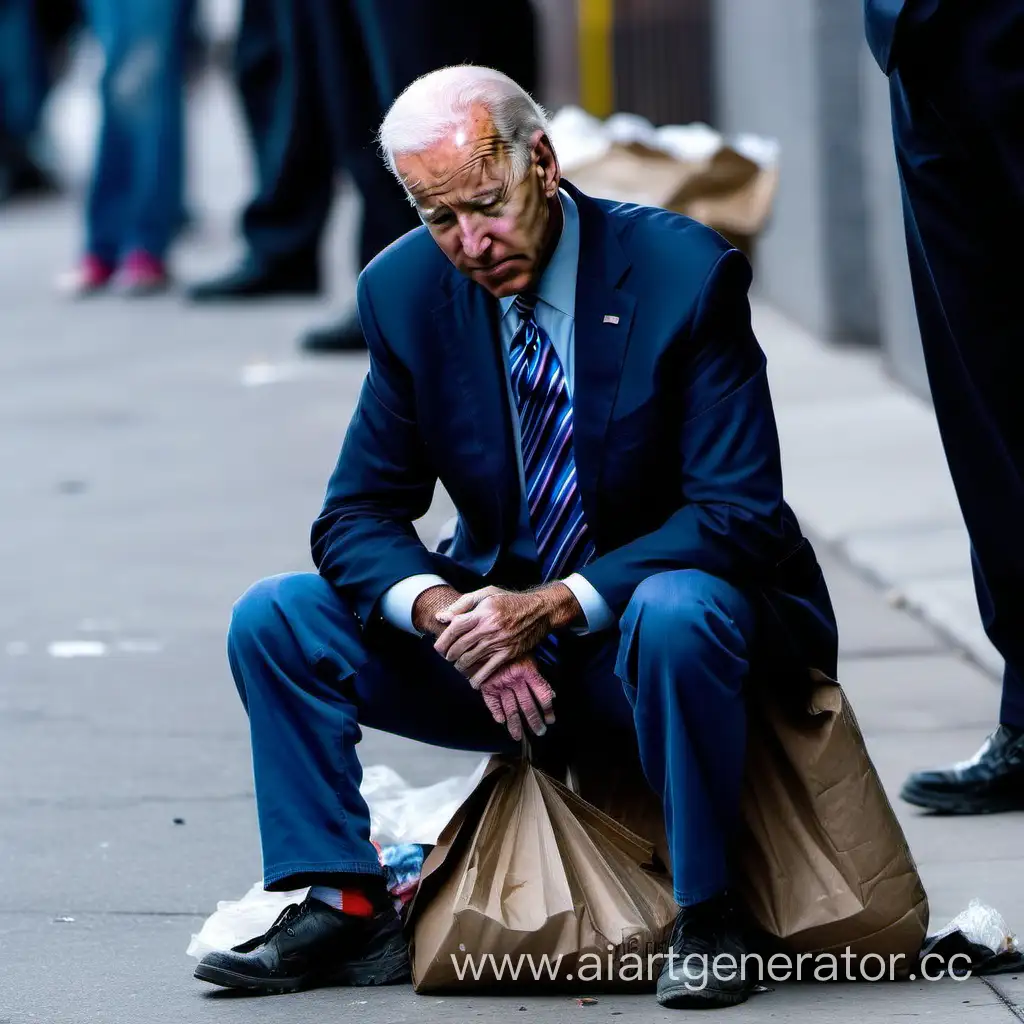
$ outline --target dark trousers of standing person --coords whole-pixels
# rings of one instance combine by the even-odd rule
[[[345,20],[335,22],[341,36],[334,41],[326,32],[320,37],[327,47],[320,63],[325,74],[324,93],[337,101],[332,108],[332,119],[343,150],[341,159],[363,198],[363,218],[358,257],[360,269],[396,238],[419,223],[402,190],[380,159],[375,139],[376,130],[388,107],[409,84],[421,75],[446,65],[473,63],[499,68],[532,92],[536,86],[536,29],[530,0],[510,0],[498,9],[483,8],[473,0],[447,0],[429,5],[412,0],[349,0],[340,6],[328,0],[313,0],[323,11],[345,9]],[[363,349],[365,342],[354,310],[338,323],[306,333],[301,346],[309,352],[340,352]],[[332,52],[345,55],[342,61],[329,59]]]
[[[38,191],[46,184],[34,157],[33,148],[50,84],[47,56],[35,0],[0,0],[0,200],[11,196]]]
[[[417,77],[440,66],[468,61],[500,67],[531,90],[536,82],[534,24],[529,0],[516,0],[501,33],[471,0],[449,0],[430,4],[417,0],[245,0],[237,45],[237,78],[256,159],[257,193],[242,215],[242,228],[249,254],[246,267],[239,273],[196,287],[193,298],[218,298],[319,290],[319,249],[331,206],[335,169],[347,170],[362,198],[356,261],[360,269],[396,238],[419,223],[402,190],[381,161],[374,136],[386,109],[402,90]]]
[[[255,160],[257,192],[242,213],[241,226],[251,260],[262,268],[272,268],[312,291],[319,286],[319,247],[333,197],[334,157],[315,60],[317,27],[305,0],[244,0],[236,47],[236,77]]]
[[[893,127],[902,188],[912,280],[930,386],[944,448],[971,541],[977,595],[986,632],[1005,660],[1000,724],[1024,730],[1024,418],[1021,396],[1024,385],[1024,331],[1020,299],[1023,261],[1019,249],[1024,233],[1024,6],[1010,0],[981,0],[972,4],[944,3],[928,22],[907,31],[901,40],[898,67],[891,77]]]
[[[362,197],[364,209],[358,256],[360,269],[396,238],[419,223],[403,191],[382,161],[375,135],[385,112],[398,95],[416,78],[440,67],[468,62],[499,68],[532,93],[536,84],[534,25],[529,0],[515,0],[502,6],[503,31],[490,22],[494,15],[483,12],[477,0],[447,0],[427,4],[414,0],[308,0],[318,11],[321,74],[340,162],[350,174]]]

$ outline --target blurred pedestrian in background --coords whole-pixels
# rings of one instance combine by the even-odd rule
[[[70,0],[0,0],[0,202],[18,197],[42,195],[55,191],[56,186],[41,154],[40,126],[45,102],[52,84],[59,53],[78,17],[77,4]]]
[[[244,0],[237,52],[237,76],[257,165],[257,191],[241,217],[247,252],[241,264],[225,276],[194,286],[189,295],[195,301],[242,300],[278,295],[312,295],[322,290],[320,245],[331,206],[335,170],[346,169],[362,198],[362,218],[357,246],[360,270],[383,248],[420,222],[404,194],[378,157],[374,135],[385,110],[411,81],[436,67],[469,62],[498,67],[534,92],[537,78],[535,20],[529,0],[509,0],[498,9],[465,0]],[[338,323],[309,333],[301,343],[306,350],[317,352],[359,350],[366,347],[354,309]]]
[[[1005,659],[1000,725],[973,759],[943,769],[912,774],[901,794],[910,803],[947,813],[974,813],[1024,808],[1024,417],[1021,412],[1024,359],[1020,306],[1021,260],[1019,249],[1024,232],[1024,6],[1017,0],[959,3],[954,0],[865,0],[867,37],[879,65],[890,76],[892,117],[915,302],[934,406],[949,466],[970,538],[978,600],[987,635]]]
[[[60,281],[63,289],[76,296],[92,294],[114,284],[121,293],[138,297],[163,290],[169,282],[165,257],[183,218],[184,144],[184,85],[186,52],[195,0],[84,0],[88,23],[102,49],[104,65],[100,86],[101,123],[96,146],[94,166],[86,200],[84,252],[75,268]]]

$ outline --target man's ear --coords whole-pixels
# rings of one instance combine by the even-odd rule
[[[556,195],[559,187],[561,174],[557,156],[546,133],[542,129],[537,129],[531,139],[531,153],[535,171],[541,180],[545,195],[550,199]]]

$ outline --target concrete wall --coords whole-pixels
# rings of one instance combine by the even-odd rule
[[[861,0],[716,0],[714,21],[716,124],[727,132],[749,131],[778,138],[782,148],[780,186],[773,221],[758,250],[756,272],[760,292],[782,310],[822,337],[843,341],[874,342],[878,333],[878,305],[869,261],[865,180],[860,147],[862,118],[859,62],[863,44]]]
[[[760,294],[794,319],[827,341],[880,344],[889,369],[899,380],[923,396],[927,389],[908,271],[899,185],[892,143],[887,80],[876,65],[864,41],[862,0],[716,0],[714,25],[716,124],[726,132],[750,131],[778,138],[781,146],[780,186],[773,219],[755,255],[755,286]]]
[[[539,49],[539,101],[553,111],[562,105],[579,103],[578,26],[576,5],[562,0],[534,0],[533,4],[536,18]]]

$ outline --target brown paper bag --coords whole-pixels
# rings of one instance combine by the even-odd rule
[[[669,877],[652,866],[653,845],[627,830],[526,761],[493,760],[479,786],[456,813],[425,862],[420,887],[410,912],[412,973],[415,991],[471,990],[493,986],[558,988],[596,983],[602,988],[651,988],[661,963],[652,957],[665,949],[677,910]]]
[[[897,967],[908,971],[926,936],[929,914],[927,898],[906,839],[869,756],[850,703],[839,685],[818,673],[807,716],[798,722],[764,700],[752,702],[746,787],[742,804],[745,837],[740,850],[740,887],[758,922],[795,952],[837,952],[849,948],[853,954],[904,955]]]
[[[839,684],[814,671],[806,713],[798,718],[763,696],[750,699],[746,780],[742,801],[743,826],[736,860],[736,885],[759,924],[792,952],[840,952],[849,946],[853,954],[904,955],[895,962],[896,975],[908,969],[924,940],[928,924],[928,902],[909,847],[869,756],[851,706]],[[612,772],[605,758],[580,759],[576,767],[580,795],[628,827],[651,837],[667,865],[668,853],[660,803],[644,782],[639,764],[619,757]]]
[[[762,167],[727,145],[705,160],[683,160],[636,143],[629,144],[615,143],[600,157],[565,169],[566,177],[584,192],[596,197],[660,207],[687,215],[715,229],[749,256],[755,240],[769,219],[778,185],[778,170],[776,166]]]

